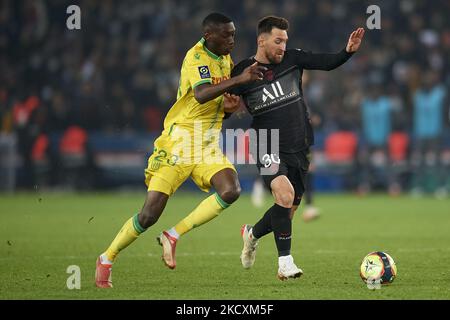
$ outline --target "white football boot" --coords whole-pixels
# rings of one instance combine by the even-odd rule
[[[243,249],[240,257],[242,265],[246,270],[252,267],[255,261],[256,255],[256,248],[258,244],[258,239],[254,238],[252,232],[252,226],[248,225],[243,225],[241,228],[241,233],[243,241]]]
[[[306,206],[302,214],[302,220],[306,222],[308,222],[316,219],[320,217],[320,213],[318,208],[313,206]]]
[[[291,255],[287,255],[289,256],[285,256],[279,257],[279,261],[278,278],[283,281],[292,278],[296,278],[300,277],[303,273],[301,269],[296,266]]]

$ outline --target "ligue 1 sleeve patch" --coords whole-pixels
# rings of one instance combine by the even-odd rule
[[[208,66],[199,66],[198,68],[201,79],[210,78],[211,76],[210,77],[210,72]]]

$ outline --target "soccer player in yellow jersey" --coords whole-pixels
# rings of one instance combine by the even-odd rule
[[[191,177],[201,190],[206,191],[212,186],[216,192],[204,200],[188,215],[172,228],[159,234],[158,241],[163,248],[162,260],[171,269],[176,267],[175,254],[176,243],[180,236],[216,217],[240,196],[240,186],[235,168],[221,152],[218,141],[218,135],[225,112],[230,113],[239,108],[240,98],[226,93],[230,88],[262,79],[266,68],[255,64],[250,66],[238,77],[230,78],[233,63],[230,56],[234,43],[235,27],[230,18],[218,13],[212,13],[203,20],[203,38],[187,52],[181,69],[180,84],[176,101],[165,118],[163,133],[154,141],[154,151],[148,160],[148,166],[145,172],[145,181],[148,187],[147,196],[142,210],[126,222],[105,252],[98,257],[96,267],[96,286],[103,288],[112,288],[111,275],[112,266],[119,252],[133,242],[142,233],[157,222],[165,207],[168,199],[187,178]]]

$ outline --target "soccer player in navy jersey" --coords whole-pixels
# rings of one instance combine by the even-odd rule
[[[241,96],[248,111],[253,117],[252,128],[257,131],[261,129],[272,130],[279,130],[279,141],[278,148],[262,139],[257,139],[257,150],[253,157],[265,183],[270,189],[274,197],[274,204],[254,226],[245,224],[241,229],[244,245],[241,256],[241,261],[244,268],[250,268],[254,263],[258,239],[273,231],[279,258],[278,279],[283,280],[300,277],[304,272],[295,265],[291,252],[292,215],[299,205],[305,189],[305,177],[309,167],[309,148],[313,143],[313,132],[303,96],[301,82],[303,70],[332,70],[345,63],[360,46],[364,35],[364,28],[359,28],[352,32],[345,48],[337,53],[313,53],[299,49],[287,49],[289,22],[282,17],[268,16],[258,22],[257,47],[256,55],[242,61],[232,70],[232,77],[238,76],[245,68],[255,63],[267,68],[263,79],[236,87],[229,92],[235,95]]]

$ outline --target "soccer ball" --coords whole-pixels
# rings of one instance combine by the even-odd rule
[[[375,283],[386,284],[392,283],[395,278],[397,274],[397,268],[394,261],[390,255],[384,252],[377,251],[379,252],[372,252],[365,256],[361,264],[360,269],[360,275],[362,279],[365,283],[369,284],[369,282]]]

